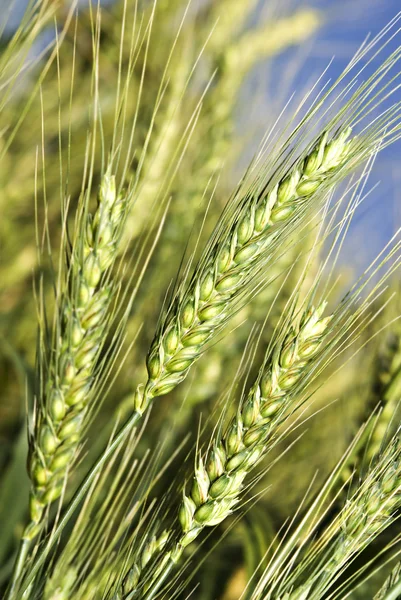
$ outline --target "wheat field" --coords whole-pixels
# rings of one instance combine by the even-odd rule
[[[31,0],[13,28],[13,2],[0,20],[0,351],[0,594],[6,600],[142,600],[191,598],[201,600],[401,599],[401,447],[400,428],[401,372],[400,283],[401,241],[396,216],[388,213],[389,181],[380,181],[380,166],[389,155],[398,163],[401,132],[400,60],[401,56],[400,14],[353,49],[344,65],[328,59],[324,71],[308,72],[314,41],[334,15],[329,3],[264,0],[118,0],[104,3],[55,0]],[[367,225],[373,197],[382,209],[373,230]]]

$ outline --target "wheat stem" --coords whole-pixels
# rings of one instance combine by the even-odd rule
[[[24,569],[26,559],[27,559],[30,548],[30,540],[23,538],[20,543],[15,561],[13,573],[11,580],[11,585],[7,596],[8,600],[13,600],[16,596],[18,589],[20,578]]]

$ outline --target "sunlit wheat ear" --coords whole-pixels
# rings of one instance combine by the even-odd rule
[[[49,364],[43,397],[38,400],[36,410],[36,420],[30,440],[30,452],[28,468],[32,483],[30,498],[30,523],[23,534],[25,539],[34,539],[41,527],[45,508],[60,496],[67,472],[73,461],[79,444],[87,407],[90,400],[96,371],[96,362],[105,339],[109,319],[108,310],[113,299],[113,287],[107,278],[107,273],[116,256],[126,205],[124,197],[117,196],[113,176],[106,173],[100,185],[97,210],[94,216],[88,214],[83,217],[83,227],[80,223],[72,250],[71,261],[66,290],[59,303],[54,348],[49,349]]]
[[[322,135],[314,149],[273,187],[258,195],[244,200],[232,224],[215,239],[200,262],[189,284],[168,312],[152,344],[147,360],[147,366],[149,378],[144,388],[138,388],[136,410],[143,413],[152,398],[168,393],[186,377],[190,368],[203,351],[206,344],[221,328],[228,321],[234,310],[239,296],[244,293],[256,274],[261,262],[278,234],[297,213],[297,209],[322,188],[326,188],[345,164],[353,149],[352,140],[348,141],[351,129],[347,129],[329,141],[326,133]]]

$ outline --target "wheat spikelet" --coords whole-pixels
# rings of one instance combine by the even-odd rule
[[[124,218],[125,202],[122,197],[117,197],[114,177],[106,173],[100,186],[97,210],[93,218],[89,213],[84,219],[84,227],[79,226],[78,230],[84,239],[77,238],[72,253],[68,289],[61,301],[59,309],[56,345],[51,355],[46,388],[38,404],[33,436],[30,441],[31,446],[28,467],[32,483],[30,498],[30,523],[25,530],[23,537],[28,540],[34,538],[40,529],[45,508],[60,496],[67,470],[73,460],[80,440],[86,412],[91,393],[98,355],[104,341],[108,319],[107,312],[113,297],[113,288],[104,278],[116,256],[118,244]]]
[[[154,535],[148,539],[140,554],[139,559],[130,569],[126,575],[121,585],[119,590],[116,591],[113,597],[113,600],[122,600],[127,597],[130,597],[133,591],[135,591],[141,578],[142,573],[144,570],[155,557],[165,549],[171,536],[171,531],[165,530],[158,536]],[[170,555],[168,552],[156,571],[158,575],[161,573],[169,559]]]
[[[396,596],[394,592],[398,591],[399,586],[400,582],[401,568],[401,563],[398,562],[392,570],[390,574],[386,579],[379,591],[374,596],[373,600],[389,600],[388,592],[392,592],[391,597],[395,600],[398,596]]]

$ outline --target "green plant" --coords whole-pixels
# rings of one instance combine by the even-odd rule
[[[376,155],[400,137],[400,104],[397,100],[400,49],[388,52],[389,39],[397,39],[396,21],[362,48],[334,84],[310,90],[297,106],[268,125],[268,132],[238,185],[221,165],[228,158],[233,171],[239,147],[234,111],[243,80],[254,65],[310,38],[325,18],[324,13],[305,7],[272,14],[267,21],[251,27],[257,3],[210,1],[195,10],[179,1],[143,2],[124,0],[106,9],[91,4],[84,10],[39,0],[32,2],[18,32],[3,44],[0,60],[0,85],[6,92],[0,104],[0,203],[8,208],[1,224],[7,261],[0,265],[2,309],[0,412],[9,414],[1,431],[9,449],[18,437],[16,451],[3,453],[0,519],[5,533],[0,543],[0,585],[7,600],[38,599],[124,600],[183,597],[273,599],[348,597],[379,572],[381,579],[370,591],[384,595],[397,584],[398,570],[385,581],[397,557],[397,531],[391,538],[388,525],[396,522],[399,499],[399,445],[394,433],[398,396],[399,355],[398,315],[384,311],[386,282],[397,284],[400,245],[397,234],[356,284],[336,282],[342,270],[338,259],[352,220],[363,202]],[[325,466],[326,483],[318,476],[302,501],[309,474],[294,487],[297,505],[289,510],[289,524],[266,497],[266,481],[275,489],[275,470],[285,463],[283,456],[300,447],[310,458],[318,454],[306,426],[316,405],[318,415],[332,393],[347,398],[369,397],[368,405],[354,411],[368,420],[346,451],[351,436],[344,432],[341,448]],[[375,364],[387,331],[396,343],[390,348],[386,373],[378,368],[379,386],[366,377],[354,385],[369,346]],[[54,17],[58,26],[45,56],[27,64],[28,49]],[[10,493],[18,480],[26,494],[6,524]],[[28,409],[28,449],[21,432],[19,404],[25,389]],[[245,541],[236,537],[237,522],[245,515],[242,525],[247,535],[250,573],[244,567]],[[373,394],[386,408],[371,417]],[[374,73],[362,81],[365,67],[378,59]],[[232,564],[208,558],[232,552]],[[4,374],[12,369],[19,373],[22,386]],[[380,570],[374,563],[385,551],[389,556]],[[24,90],[16,85],[25,69],[28,73]],[[34,295],[27,294],[33,267]],[[358,556],[368,557],[363,568],[355,564]],[[258,519],[257,501],[265,518]],[[342,373],[351,373],[346,387]]]

